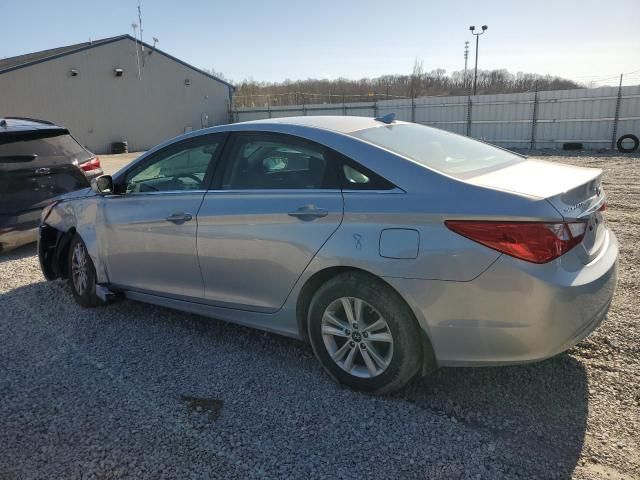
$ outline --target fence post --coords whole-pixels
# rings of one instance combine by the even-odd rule
[[[378,117],[378,107],[377,98],[377,94],[374,94],[373,111],[374,114],[373,117],[376,118]]]
[[[467,112],[466,137],[467,136],[471,136],[472,116],[472,103],[471,96],[470,94],[468,95]]]
[[[617,98],[614,118],[613,123],[612,135],[610,148],[613,150],[615,148],[620,111],[622,96],[622,90],[623,74],[621,74],[620,79]]]
[[[347,115],[347,109],[345,101],[345,96],[343,93],[342,98],[342,115],[345,116]]]
[[[267,104],[268,112],[268,118],[272,118],[271,106],[270,103],[270,98],[268,95],[267,100],[268,106]]]
[[[306,110],[305,101],[304,93],[301,93],[302,101],[302,106],[303,116],[306,116],[307,114]]]
[[[416,110],[415,99],[413,95],[412,94],[411,101],[411,122],[414,123],[415,123],[415,108]]]
[[[536,132],[538,112],[538,82],[536,79],[535,86],[534,100],[533,107],[532,120],[531,135],[530,146],[529,150],[533,150],[535,148],[536,136]]]

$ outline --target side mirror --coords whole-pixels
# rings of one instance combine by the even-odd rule
[[[91,180],[91,186],[92,190],[98,194],[103,195],[109,195],[114,193],[114,189],[113,180],[110,175],[103,175]]]

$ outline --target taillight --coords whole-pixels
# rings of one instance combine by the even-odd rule
[[[88,171],[101,168],[100,160],[97,156],[79,165],[79,168],[84,171]]]
[[[448,220],[444,223],[449,229],[465,237],[498,251],[522,260],[540,264],[548,262],[566,253],[581,242],[586,231],[587,221],[556,223],[530,222],[508,222],[464,220]]]

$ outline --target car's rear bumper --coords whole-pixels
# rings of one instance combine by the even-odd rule
[[[84,172],[85,175],[88,180],[91,180],[100,176],[104,174],[103,170],[100,168],[96,169],[95,169]]]
[[[14,227],[8,228],[0,228],[0,252],[6,252],[20,246],[35,242],[37,241],[38,231],[38,227],[28,227],[26,228]]]
[[[489,365],[523,363],[545,359],[568,349],[589,335],[605,318],[612,300],[617,278],[618,243],[614,234],[608,230],[605,245],[599,255],[587,265],[581,264],[577,255],[570,252],[556,260],[544,265],[531,264],[503,255],[481,275],[469,282],[451,282],[408,279],[386,278],[407,300],[430,338],[439,364],[445,366]]]

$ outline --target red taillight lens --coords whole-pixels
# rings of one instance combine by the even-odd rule
[[[446,220],[445,224],[450,230],[488,247],[516,258],[539,264],[548,262],[566,253],[581,242],[586,230],[586,222],[549,223],[533,222],[512,222],[453,220]]]
[[[83,163],[79,165],[79,168],[84,171],[88,171],[101,168],[100,159],[96,156],[90,160]]]

